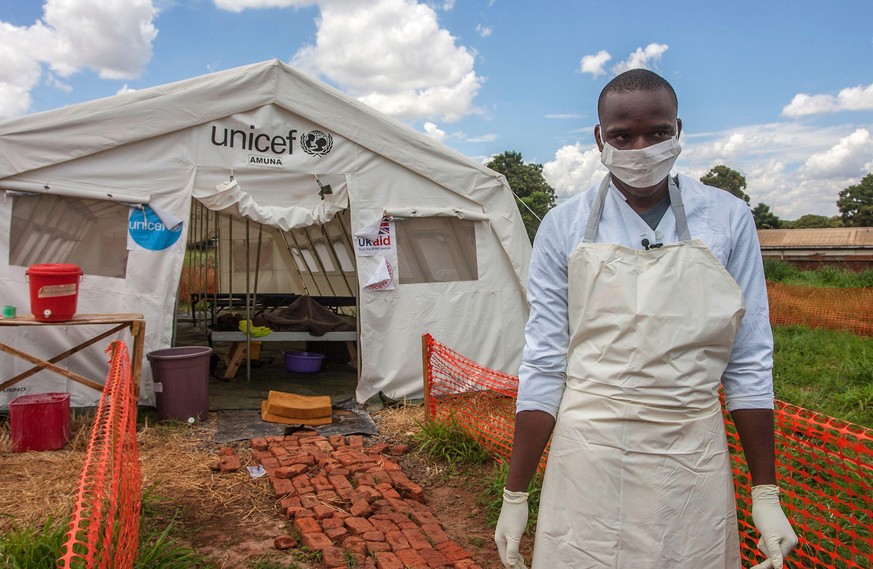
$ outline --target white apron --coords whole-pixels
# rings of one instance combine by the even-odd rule
[[[532,567],[536,569],[592,568],[651,569],[739,569],[740,561],[735,498],[718,390],[744,310],[743,292],[702,240],[690,240],[679,188],[670,180],[670,196],[680,242],[646,251],[594,242],[609,182],[607,174],[592,208],[584,239],[571,254],[568,269],[569,340],[566,385],[550,449],[541,498]]]

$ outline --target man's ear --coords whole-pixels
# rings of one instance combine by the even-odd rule
[[[601,153],[603,150],[603,144],[601,139],[600,124],[596,124],[594,128],[594,134],[595,142],[598,148]]]
[[[679,138],[681,133],[682,127],[682,122],[681,118],[677,118],[677,131],[676,135],[677,141]]]

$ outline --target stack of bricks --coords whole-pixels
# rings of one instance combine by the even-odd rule
[[[324,437],[312,431],[298,431],[290,435],[252,439],[252,458],[266,470],[283,512],[293,523],[302,545],[322,552],[322,565],[329,569],[346,568],[352,565],[363,568],[390,569],[482,569],[471,559],[471,553],[448,537],[440,521],[425,503],[422,488],[407,478],[397,461],[397,456],[407,451],[406,447],[383,444],[366,447],[360,435]]]

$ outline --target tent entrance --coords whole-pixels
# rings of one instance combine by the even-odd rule
[[[329,222],[286,231],[237,217],[228,213],[212,211],[194,199],[190,216],[185,260],[180,280],[174,344],[190,342],[189,332],[192,327],[208,342],[211,331],[229,323],[220,321],[224,314],[274,328],[274,321],[288,314],[288,307],[303,296],[308,297],[350,325],[353,333],[357,328],[357,277],[350,231],[350,216],[347,209],[337,213]],[[282,350],[317,351],[325,354],[326,362],[349,363],[348,372],[355,373],[359,357],[350,358],[349,353],[357,354],[355,343],[314,341],[287,343],[265,335],[259,347],[266,358],[281,358]],[[252,355],[238,371],[252,382],[252,362],[257,351],[249,351]],[[229,346],[214,346],[217,352],[224,352]],[[272,361],[271,365],[281,367],[281,362]]]

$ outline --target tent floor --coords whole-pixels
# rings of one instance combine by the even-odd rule
[[[329,395],[333,404],[354,398],[358,372],[353,367],[345,363],[338,363],[326,358],[320,371],[313,374],[303,374],[290,372],[285,369],[283,352],[287,350],[305,350],[305,344],[297,342],[263,342],[261,347],[259,359],[251,362],[250,375],[248,379],[245,360],[233,379],[224,379],[224,356],[230,347],[230,343],[217,343],[214,347],[213,368],[208,382],[210,411],[233,409],[260,409],[262,401],[266,399],[270,390],[288,392],[304,396]],[[176,331],[176,346],[209,345],[204,328],[180,321]],[[346,349],[342,343],[337,343],[341,353]]]

